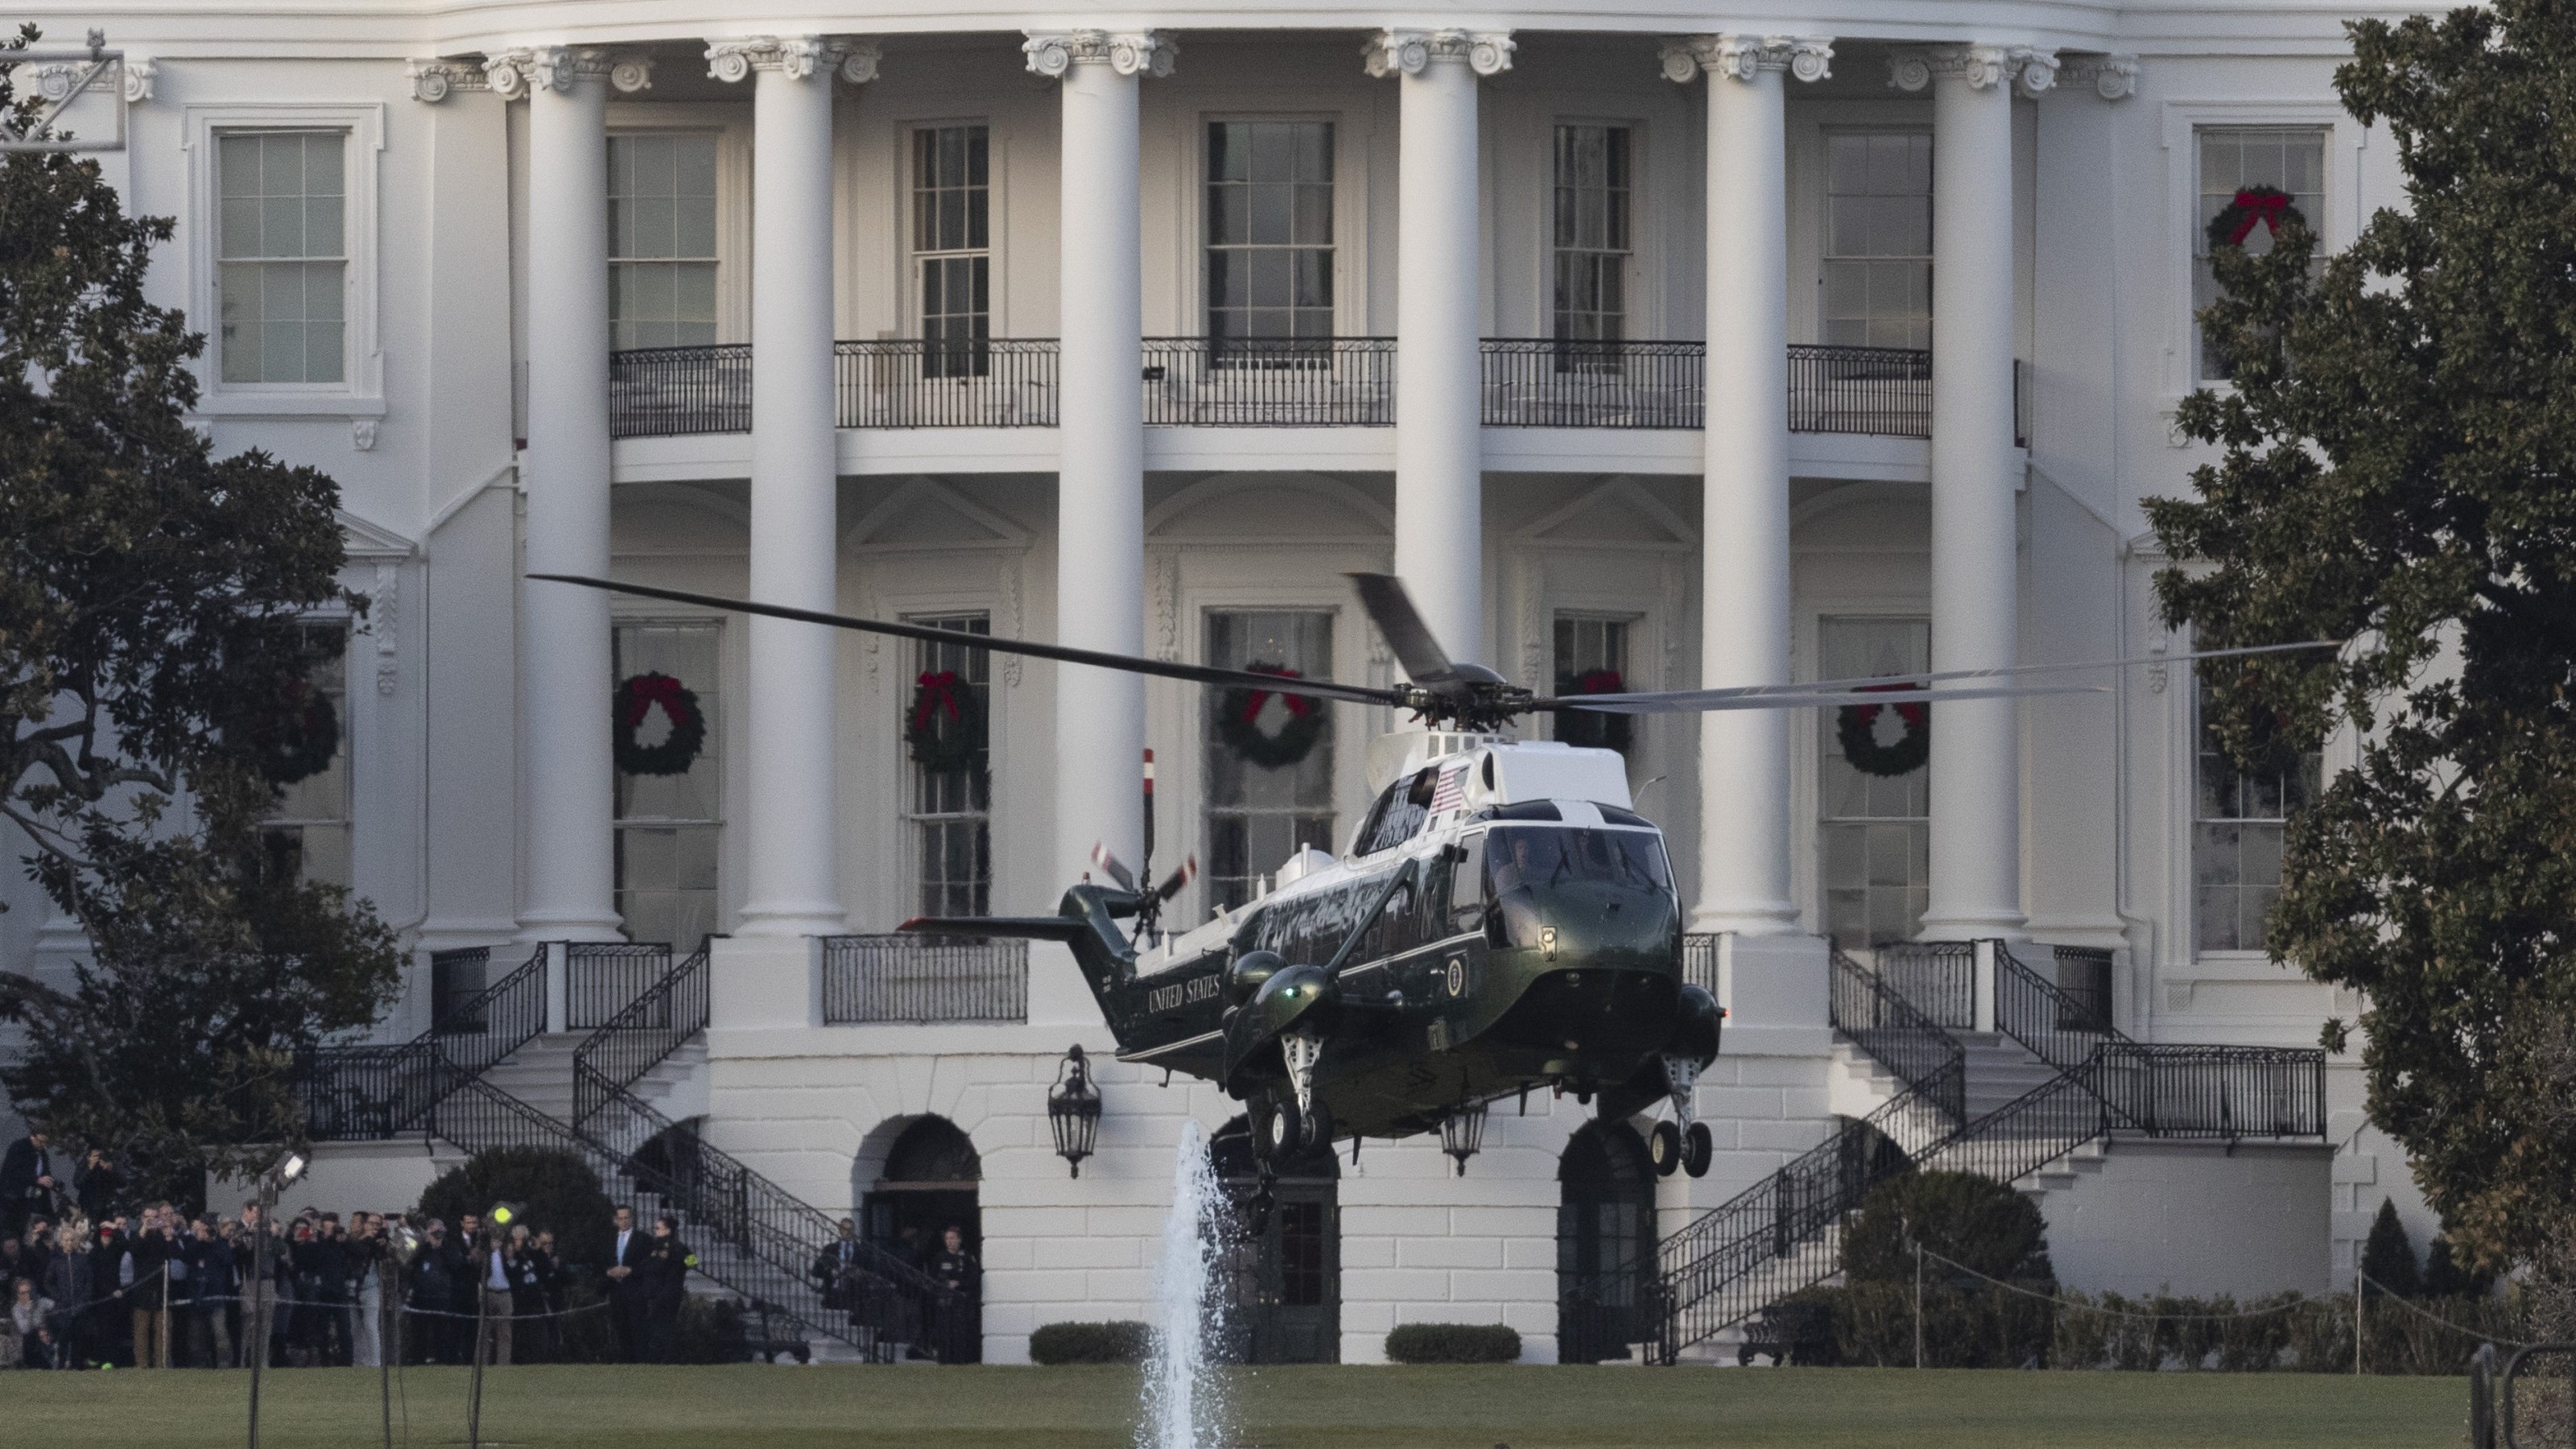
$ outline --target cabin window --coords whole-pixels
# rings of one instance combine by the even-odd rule
[[[1211,907],[1230,910],[1253,898],[1258,882],[1303,847],[1327,849],[1336,837],[1333,798],[1335,727],[1333,705],[1270,693],[1255,704],[1240,691],[1202,691],[1206,813],[1204,826]],[[1291,672],[1302,677],[1321,678],[1332,675],[1332,613],[1325,611],[1210,611],[1205,617],[1205,659],[1213,667]],[[1285,743],[1312,732],[1302,752],[1273,764],[1228,740],[1244,727],[1268,740]],[[1251,717],[1226,720],[1226,709]]]
[[[1863,949],[1916,936],[1928,901],[1928,763],[1892,775],[1865,770],[1853,764],[1842,734],[1851,710],[1819,710],[1818,715],[1819,870],[1826,930],[1839,947]],[[1929,622],[1904,618],[1828,618],[1821,621],[1819,649],[1822,679],[1901,675],[1929,668]],[[1888,752],[1903,741],[1910,725],[1900,709],[1878,706],[1864,723],[1879,753],[1862,753],[1881,770],[1902,762]]]

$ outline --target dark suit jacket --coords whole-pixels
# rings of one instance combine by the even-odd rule
[[[0,1213],[18,1213],[41,1207],[49,1211],[53,1205],[46,1190],[36,1185],[39,1175],[53,1176],[58,1188],[65,1180],[66,1164],[54,1161],[58,1155],[50,1148],[38,1150],[30,1138],[21,1138],[7,1149],[5,1157],[0,1157]]]
[[[613,1301],[640,1305],[649,1300],[650,1264],[654,1239],[649,1228],[639,1225],[628,1236],[625,1254],[617,1256],[615,1232],[611,1232],[612,1266],[622,1266],[634,1271],[624,1278],[609,1280],[609,1293]]]

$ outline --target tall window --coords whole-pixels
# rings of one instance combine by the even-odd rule
[[[2261,951],[2267,918],[2278,895],[2287,816],[2312,801],[2321,786],[2321,752],[2288,753],[2269,769],[2241,770],[2220,747],[2217,731],[2200,713],[2200,693],[2195,686],[2196,782],[2192,853],[2196,949],[2210,951]]]
[[[1917,762],[1899,772],[1914,717],[1897,706],[1819,711],[1819,871],[1827,933],[1842,948],[1864,948],[1917,935],[1928,900],[1928,764]],[[1929,623],[1923,619],[1829,618],[1820,622],[1819,677],[1906,676],[1929,668]]]
[[[346,250],[345,133],[330,132],[232,132],[218,136],[218,276],[221,378],[228,383],[337,383],[345,380],[344,357]]]
[[[1561,341],[1616,341],[1625,338],[1628,306],[1626,283],[1631,251],[1631,131],[1628,127],[1592,124],[1561,124],[1555,127],[1553,337]]]
[[[2313,231],[2323,226],[2325,129],[2317,127],[2225,127],[2198,131],[2199,204],[2194,233],[2194,315],[2218,300],[2219,290],[2210,261],[2208,226],[2244,188],[2267,187],[2284,192]],[[2229,375],[2225,359],[2194,322],[2202,378],[2220,381]],[[2257,254],[2268,251],[2273,239],[2270,225],[2257,224],[2249,232],[2244,246]]]
[[[336,622],[301,625],[319,657],[306,678],[306,685],[328,705],[327,715],[338,731],[327,766],[287,785],[262,831],[270,861],[281,873],[320,883],[347,886],[353,883],[351,852],[351,776],[346,684],[346,626]],[[305,718],[316,719],[321,711],[312,711]]]
[[[989,370],[988,350],[978,345],[990,336],[989,168],[987,127],[961,124],[917,129],[913,134],[913,248],[920,335],[925,341],[926,376],[984,376]]]
[[[1206,295],[1208,335],[1212,338],[1328,338],[1333,335],[1333,125],[1322,121],[1213,122],[1208,130]]]
[[[616,903],[631,941],[671,943],[684,953],[717,929],[722,760],[722,714],[718,667],[719,626],[709,621],[617,624],[613,632],[616,677],[621,681],[646,672],[671,676],[694,695],[707,730],[702,747],[685,772],[673,775],[617,774],[615,791]],[[648,748],[666,741],[673,723],[664,709],[653,708],[637,726],[636,743]]]
[[[1248,701],[1233,691],[1209,691],[1205,695],[1206,829],[1211,904],[1229,909],[1251,898],[1257,877],[1274,870],[1300,848],[1334,849],[1333,734],[1329,704],[1318,701],[1309,707],[1323,713],[1320,734],[1300,759],[1274,766],[1258,763],[1227,742],[1219,710],[1244,708]],[[1328,677],[1333,668],[1330,612],[1212,612],[1207,615],[1207,661],[1218,668],[1289,669],[1308,677]],[[1270,694],[1243,724],[1271,738],[1285,736],[1296,724],[1296,710],[1283,695]]]
[[[947,711],[952,700],[961,720],[980,735],[968,761],[939,769],[910,760],[906,815],[918,914],[927,915],[979,915],[989,911],[991,886],[989,733],[990,651],[953,644],[913,641],[910,646],[915,686],[906,699],[906,725],[917,710]],[[970,636],[990,635],[989,615],[907,616],[907,621]]]
[[[1824,255],[1823,342],[1832,345],[1925,349],[1931,347],[1932,197],[1931,136],[1927,133],[1853,132],[1828,135],[1828,191]]]
[[[1555,694],[1559,696],[1626,691],[1631,618],[1560,613],[1554,622]],[[1633,741],[1632,717],[1600,713],[1568,713],[1555,716],[1555,738],[1569,744],[1626,751]]]
[[[679,132],[620,135],[609,137],[609,183],[612,344],[617,349],[704,345],[716,342],[717,202],[716,138],[712,134]]]

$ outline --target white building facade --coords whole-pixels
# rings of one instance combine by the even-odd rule
[[[811,1209],[886,1236],[962,1222],[984,1260],[980,1353],[1013,1362],[1045,1322],[1141,1316],[1182,1121],[1220,1132],[1239,1109],[1210,1087],[1115,1061],[1099,1012],[1056,947],[906,955],[871,938],[918,914],[1047,913],[1099,844],[1142,855],[1141,751],[1158,762],[1157,865],[1198,857],[1182,917],[1243,902],[1302,847],[1346,848],[1374,793],[1367,744],[1400,722],[1371,707],[1286,702],[531,582],[561,571],[1164,658],[1386,683],[1398,676],[1341,575],[1397,571],[1450,652],[1542,691],[1709,686],[2146,656],[2189,648],[2156,617],[2144,499],[2181,493],[2204,454],[2173,432],[2178,399],[2216,377],[2196,338],[2209,219],[2247,186],[2279,188],[2334,247],[2400,194],[2388,147],[2335,104],[2340,20],[2303,8],[1854,4],[1714,15],[1647,9],[1441,11],[754,9],[341,1],[299,9],[63,10],[40,17],[54,43],[99,25],[126,54],[128,146],[101,159],[136,211],[177,218],[155,285],[208,333],[201,415],[222,452],[259,447],[339,479],[364,617],[345,629],[340,760],[291,790],[277,825],[310,872],[353,885],[418,948],[415,978],[382,1043],[498,1031],[470,1001],[531,959],[541,1021],[497,1053],[484,1083],[579,1131],[602,1117],[564,1060],[660,983],[662,1054],[613,1084],[670,1119]],[[2129,1041],[2295,1048],[2356,1004],[2261,955],[2284,814],[2336,756],[2251,779],[2202,750],[2187,666],[2103,673],[2100,693],[1946,704],[1918,762],[1915,715],[1649,716],[1617,739],[1639,808],[1665,828],[1702,963],[1732,1018],[1697,1105],[1719,1136],[1708,1178],[1641,1179],[1573,1097],[1497,1104],[1463,1173],[1432,1139],[1348,1148],[1270,1227],[1271,1356],[1373,1361],[1399,1321],[1508,1321],[1546,1362],[1607,1262],[1632,1262],[1901,1088],[1837,1025],[1836,952],[1865,969],[1894,941],[1971,942],[1956,1035],[2005,1082],[2047,1054],[1998,1030],[1998,961],[2024,961]],[[2345,1284],[2381,1195],[2431,1226],[2346,1057],[2328,1059],[2307,1135],[2110,1133],[2025,1174],[2072,1287],[2246,1292]],[[369,1206],[399,1203],[471,1142],[386,1130],[325,1160]],[[1069,1176],[1046,1107],[1077,1042],[1103,1082],[1096,1154]],[[652,676],[688,690],[705,737],[677,774],[621,769],[616,741],[661,744],[676,714]],[[31,898],[0,918],[11,966],[57,971],[80,939]]]

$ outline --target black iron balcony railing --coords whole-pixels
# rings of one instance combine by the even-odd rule
[[[1141,381],[1144,423],[1159,427],[1379,427],[1395,422],[1396,344],[1391,338],[1237,339],[1145,338]],[[1054,339],[842,340],[835,347],[836,426],[843,428],[1054,427],[1058,422],[1059,345]],[[1485,426],[1693,430],[1704,426],[1705,346],[1699,342],[1484,339],[1481,419]],[[752,426],[751,350],[745,343],[621,351],[611,354],[611,434],[623,438],[747,432]],[[1790,431],[1929,438],[1931,354],[1918,350],[1797,344],[1788,349]],[[2016,363],[2016,432],[2026,437],[2026,370]]]
[[[1164,337],[1143,340],[1144,423],[1148,426],[1390,426],[1394,421],[1395,340],[1388,338],[1238,338]]]
[[[1705,345],[1697,342],[1538,340],[1488,338],[1483,341],[1483,423],[1488,426],[1557,428],[1696,429],[1704,425]]]
[[[822,1009],[826,1024],[897,1023],[1018,1022],[1027,1020],[1027,942],[1016,940],[934,940],[910,935],[862,935],[824,938]]]
[[[673,947],[668,943],[607,943],[577,942],[568,944],[565,975],[565,1029],[586,1031],[602,1027],[671,970]]]

